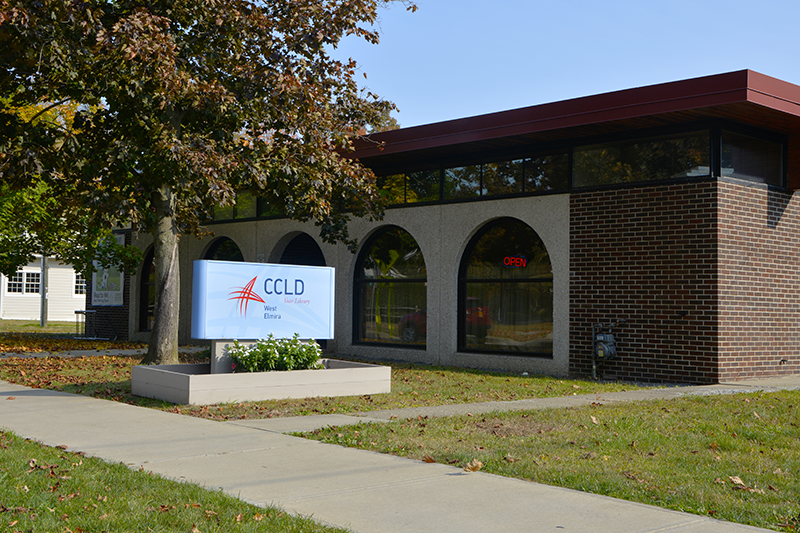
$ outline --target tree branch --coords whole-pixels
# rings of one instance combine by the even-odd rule
[[[54,103],[48,106],[41,110],[32,117],[28,122],[29,124],[31,123],[40,116],[48,111],[69,101],[69,97],[62,100]]]

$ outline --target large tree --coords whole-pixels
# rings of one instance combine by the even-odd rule
[[[344,155],[358,130],[380,121],[392,104],[358,90],[355,63],[334,60],[329,52],[344,36],[355,35],[377,43],[378,35],[371,29],[383,0],[168,0],[160,1],[0,0],[0,90],[11,102],[0,110],[0,170],[5,185],[25,186],[35,174],[55,197],[81,211],[99,226],[129,225],[153,235],[157,294],[153,329],[146,363],[167,364],[177,362],[179,282],[178,237],[199,232],[215,206],[232,204],[238,191],[253,191],[291,218],[315,221],[327,241],[343,240],[351,244],[347,234],[348,215],[380,216],[380,207],[372,173]],[[79,106],[70,131],[33,124],[8,111],[9,106],[44,103],[76,102]]]

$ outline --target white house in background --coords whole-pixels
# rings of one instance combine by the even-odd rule
[[[36,259],[22,268],[11,278],[0,274],[0,319],[15,320],[40,320],[41,298],[41,258]],[[47,258],[47,319],[51,321],[75,321],[75,310],[85,310],[86,288],[86,281],[82,274],[75,271],[70,265],[66,265],[52,258]]]

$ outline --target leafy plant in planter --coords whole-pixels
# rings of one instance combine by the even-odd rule
[[[234,372],[258,372],[315,369],[322,368],[320,359],[322,352],[318,344],[312,339],[307,343],[300,340],[297,333],[290,339],[277,339],[271,334],[265,339],[259,340],[256,344],[249,346],[242,345],[235,339],[232,347],[228,347],[228,352],[232,359],[232,368]]]

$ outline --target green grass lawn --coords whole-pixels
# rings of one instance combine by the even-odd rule
[[[390,423],[328,428],[303,435],[328,443],[354,447],[426,461],[460,466],[482,462],[481,471],[634,501],[780,531],[797,531],[800,523],[800,390],[775,393],[719,395],[664,401],[651,401],[488,415],[405,419]]]
[[[144,532],[205,533],[250,532],[342,533],[346,530],[322,526],[310,520],[293,516],[274,508],[255,507],[220,492],[205,490],[195,485],[170,481],[146,471],[132,471],[123,464],[113,464],[28,441],[8,432],[0,433],[0,531],[7,532]]]
[[[6,320],[4,319],[0,321],[0,333],[24,333],[73,335],[76,331],[76,324],[73,322],[57,322],[49,321],[45,327],[40,326],[40,320]]]
[[[576,394],[598,394],[641,388],[629,383],[603,383],[581,380],[557,379],[545,376],[525,376],[457,368],[392,363],[392,389],[391,393],[346,397],[326,397],[234,403],[209,406],[178,406],[160,401],[131,396],[130,368],[141,360],[141,356],[122,356],[100,355],[90,357],[70,358],[53,357],[33,358],[10,357],[0,360],[0,379],[30,387],[51,389],[162,409],[198,417],[219,420],[340,413],[349,413],[399,408],[565,396]],[[182,363],[208,361],[208,352],[197,354],[181,354]]]

